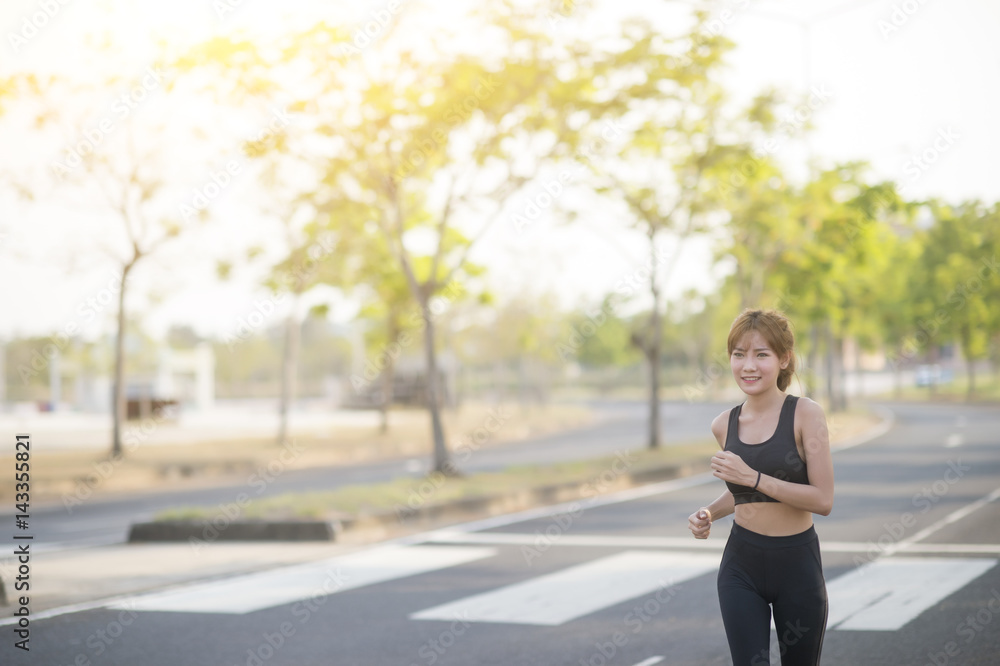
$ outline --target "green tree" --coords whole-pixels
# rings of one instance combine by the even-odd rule
[[[975,362],[987,357],[996,319],[990,296],[996,294],[995,229],[998,220],[996,206],[990,210],[978,201],[971,201],[955,206],[935,205],[935,223],[926,232],[921,263],[928,277],[931,297],[923,304],[919,326],[929,339],[938,344],[951,340],[959,341],[966,366],[968,384],[967,395],[971,399],[975,392]]]
[[[625,85],[621,97],[608,85],[598,90],[594,80],[610,81],[609,72],[643,64],[642,53],[602,53],[581,40],[554,48],[544,17],[510,3],[498,2],[488,4],[465,30],[481,30],[490,37],[480,54],[433,53],[437,48],[413,50],[382,40],[364,52],[331,61],[331,56],[351,41],[346,31],[323,24],[287,37],[283,47],[263,54],[251,43],[234,39],[213,40],[185,58],[187,65],[220,67],[253,95],[292,98],[289,108],[299,111],[321,150],[305,161],[320,174],[312,195],[319,211],[328,213],[333,224],[341,224],[338,212],[353,206],[367,206],[373,228],[362,227],[370,239],[377,234],[393,256],[422,315],[428,401],[434,441],[434,470],[448,474],[451,468],[440,419],[433,302],[448,289],[475,295],[479,269],[468,261],[470,251],[503,211],[504,202],[528,182],[546,157],[570,155],[599,120],[624,111],[629,94],[646,94],[657,87],[651,82],[641,86]],[[307,97],[295,80],[295,71],[308,71]]]
[[[643,116],[636,131],[598,168],[598,191],[617,197],[627,205],[633,228],[645,237],[649,260],[648,288],[651,302],[647,325],[633,332],[632,341],[645,357],[649,379],[648,447],[657,448],[661,443],[659,399],[665,300],[663,292],[689,239],[712,228],[712,214],[724,205],[717,186],[734,176],[733,168],[741,167],[749,138],[746,132],[769,128],[773,121],[771,95],[765,94],[753,100],[749,109],[736,115],[740,122],[724,114],[725,91],[716,78],[733,43],[705,28],[709,15],[699,10],[689,31],[673,39],[664,38],[639,21],[626,25],[626,33],[632,37],[632,47],[622,55],[620,67],[625,70],[626,64],[642,72],[645,86],[631,92],[638,100],[632,113]]]
[[[806,372],[808,391],[812,392],[816,367],[816,354],[822,349],[825,353],[823,374],[829,410],[836,411],[846,408],[843,371],[843,345],[848,336],[864,330],[864,323],[877,299],[877,280],[884,262],[884,253],[879,240],[880,216],[875,203],[892,199],[880,185],[874,189],[863,180],[868,167],[863,163],[848,163],[823,170],[790,196],[790,209],[795,221],[795,239],[774,270],[776,283],[783,287],[780,297],[800,329],[809,329],[809,336],[798,336],[807,354]]]

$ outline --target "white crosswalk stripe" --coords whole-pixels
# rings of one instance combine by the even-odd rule
[[[495,555],[496,549],[486,547],[419,546],[385,546],[303,565],[250,574],[137,597],[108,607],[130,610],[242,614],[271,607],[467,563]]]
[[[638,551],[626,551],[620,553],[494,590],[430,608],[411,615],[412,619],[435,620],[450,620],[459,616],[468,621],[528,624],[555,626],[615,604],[659,590],[666,591],[666,599],[670,596],[669,588],[682,582],[718,569],[720,555]]]
[[[830,582],[827,587],[830,604],[828,629],[851,630],[898,630],[921,613],[952,593],[971,582],[997,564],[997,560],[964,558],[960,559],[889,557],[861,566]]]

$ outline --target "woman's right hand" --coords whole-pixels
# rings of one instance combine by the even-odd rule
[[[711,513],[706,507],[702,507],[697,511],[689,516],[689,529],[697,539],[705,539],[709,536],[712,520]]]

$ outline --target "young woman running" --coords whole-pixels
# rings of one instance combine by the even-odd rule
[[[826,420],[822,408],[812,400],[785,394],[795,368],[793,333],[786,316],[773,310],[746,310],[733,322],[727,343],[733,377],[747,397],[744,402],[714,419],[711,428],[722,450],[711,459],[712,474],[725,481],[728,489],[707,507],[702,507],[689,517],[689,527],[696,539],[708,538],[712,521],[736,512],[718,574],[719,601],[734,666],[768,666],[771,611],[773,610],[782,666],[819,665],[828,612],[827,596],[813,514],[829,515],[833,505],[834,483]]]

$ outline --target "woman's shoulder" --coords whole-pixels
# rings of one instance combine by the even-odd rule
[[[711,430],[721,447],[725,447],[725,442],[728,432],[729,418],[733,408],[725,410],[713,419],[711,426]]]
[[[822,406],[817,402],[805,396],[793,396],[796,401],[796,416],[800,415],[810,417],[825,417],[825,413]]]
[[[795,417],[794,421],[796,430],[800,430],[804,428],[813,428],[826,425],[826,418],[824,409],[819,403],[807,397],[802,396],[798,398],[795,408]]]

